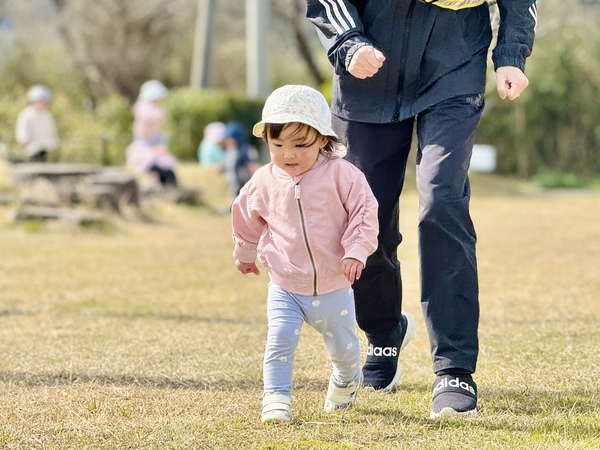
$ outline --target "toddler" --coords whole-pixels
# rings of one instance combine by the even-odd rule
[[[52,113],[49,108],[52,97],[50,90],[46,86],[40,85],[34,85],[29,90],[27,94],[27,99],[28,105],[22,110],[18,114],[15,132],[16,140],[22,147],[26,155],[27,161],[32,162],[47,162],[49,152],[56,152],[59,146],[59,139],[57,127]]]
[[[327,101],[319,92],[307,86],[287,85],[274,91],[267,99],[262,112],[262,120],[253,127],[253,134],[266,140],[272,161],[257,170],[238,195],[232,206],[232,219],[236,266],[242,274],[259,274],[256,259],[267,269],[270,279],[267,302],[268,334],[263,364],[264,384],[261,421],[283,423],[291,421],[292,368],[301,328],[305,321],[322,335],[333,368],[324,404],[325,412],[352,407],[362,383],[359,341],[355,331],[355,313],[352,283],[360,277],[367,258],[377,247],[378,221],[376,200],[362,172],[349,162],[337,156],[341,144],[330,125],[331,115]]]

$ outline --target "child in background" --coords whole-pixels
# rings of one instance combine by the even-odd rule
[[[40,85],[34,85],[29,90],[27,94],[28,105],[18,114],[15,133],[16,141],[21,145],[25,152],[27,161],[34,162],[46,162],[48,157],[48,152],[54,152],[58,149],[59,141],[57,127],[53,116],[49,109],[51,98],[51,92],[46,86]]]
[[[238,195],[242,187],[246,184],[258,167],[257,158],[255,149],[250,146],[248,139],[246,127],[241,122],[235,121],[230,121],[226,123],[222,144],[225,150],[225,154],[223,164],[223,171],[227,178],[230,194],[232,201]]]
[[[268,334],[263,364],[264,386],[261,421],[285,423],[291,421],[291,399],[293,361],[302,325],[305,321],[322,335],[333,368],[324,405],[325,412],[352,407],[362,383],[359,341],[355,331],[355,313],[352,283],[360,277],[367,258],[377,247],[378,221],[376,200],[363,174],[352,164],[337,156],[340,144],[330,125],[331,115],[327,101],[319,92],[307,86],[289,85],[276,90],[267,98],[262,114],[262,121],[254,125],[253,134],[264,139],[268,145],[272,162],[259,169],[242,189],[232,206],[232,220],[236,265],[241,274],[260,273],[256,263],[256,257],[268,271],[270,279],[267,302]]]
[[[168,115],[160,103],[168,96],[168,91],[163,83],[157,80],[149,80],[142,84],[138,98],[133,106],[132,111],[134,117],[133,128],[133,133],[134,139],[142,140],[150,145],[157,146],[162,145],[166,146],[168,141],[163,128],[168,119]]]
[[[225,136],[225,131],[226,127],[224,123],[219,121],[208,124],[204,129],[204,133],[203,138],[199,146],[197,151],[200,164],[208,167],[212,166],[220,168],[223,166],[225,156],[225,152],[222,143]]]
[[[174,171],[177,163],[176,158],[168,151],[168,140],[163,128],[168,119],[168,115],[161,105],[168,93],[167,88],[159,80],[150,80],[141,85],[139,97],[132,109],[134,118],[133,129],[134,140],[128,147],[126,153],[128,166],[135,172],[139,174],[149,173],[154,176],[161,186],[169,185],[176,186],[178,182]]]

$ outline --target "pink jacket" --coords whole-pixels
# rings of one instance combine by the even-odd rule
[[[377,213],[378,204],[362,172],[348,161],[340,158],[329,159],[321,155],[310,170],[297,177],[291,177],[272,163],[262,166],[243,188],[232,206],[232,221],[235,246],[233,256],[242,262],[255,262],[258,255],[260,263],[268,270],[271,280],[287,291],[301,295],[319,295],[335,291],[350,284],[341,271],[341,261],[345,258],[354,258],[365,263],[367,258],[377,247],[378,224]]]

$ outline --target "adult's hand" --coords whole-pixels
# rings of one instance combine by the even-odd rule
[[[529,82],[526,76],[519,68],[511,66],[504,66],[497,68],[496,73],[497,90],[501,99],[509,98],[509,100],[513,100],[519,96],[528,86]]]
[[[356,51],[351,59],[348,71],[355,77],[361,79],[369,78],[376,74],[383,64],[386,59],[382,52],[371,46],[363,46]]]

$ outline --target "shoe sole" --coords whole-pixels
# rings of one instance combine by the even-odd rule
[[[396,372],[391,382],[385,387],[381,390],[385,392],[391,392],[399,382],[401,378],[402,372],[400,361],[400,353],[410,341],[414,335],[416,329],[414,319],[411,314],[402,311],[402,315],[406,317],[407,321],[407,328],[402,342],[400,348],[398,358],[398,363],[397,367]]]
[[[441,418],[441,419],[453,417],[470,417],[478,415],[478,411],[476,408],[472,410],[461,412],[459,412],[450,407],[444,407],[437,413],[433,411],[430,412],[430,419],[436,419]]]
[[[291,419],[291,417],[282,415],[280,416],[270,416],[265,418],[261,418],[261,423],[266,425],[277,424],[286,425],[290,423]]]

